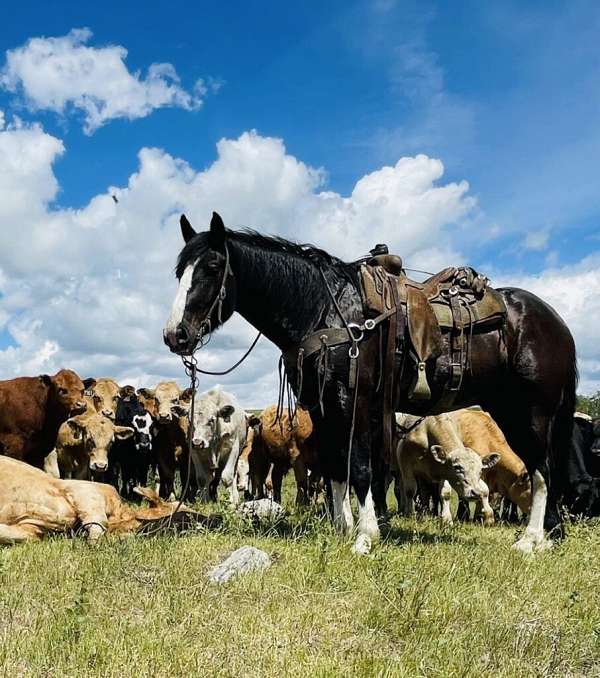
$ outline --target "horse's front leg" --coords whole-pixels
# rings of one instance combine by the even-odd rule
[[[358,519],[357,534],[353,549],[354,553],[368,554],[374,542],[380,541],[380,534],[372,491],[372,463],[371,436],[367,421],[361,421],[362,417],[357,417],[355,437],[352,446],[351,469],[351,482],[356,494],[358,506]]]

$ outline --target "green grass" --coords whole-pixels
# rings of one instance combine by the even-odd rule
[[[575,523],[564,545],[530,559],[510,550],[514,528],[464,525],[444,530],[434,521],[393,520],[391,532],[370,557],[353,556],[349,543],[339,539],[326,522],[308,514],[292,516],[286,529],[258,532],[230,517],[222,531],[173,537],[108,539],[93,548],[80,540],[52,539],[40,544],[0,549],[0,676],[341,676],[600,676],[600,527]],[[220,587],[207,583],[206,573],[232,550],[244,544],[258,545],[277,559],[266,573],[248,575]]]

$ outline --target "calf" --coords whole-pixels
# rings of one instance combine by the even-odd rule
[[[587,517],[600,516],[600,478],[592,476],[591,470],[599,473],[597,458],[600,454],[600,419],[594,420],[586,414],[576,413],[575,417],[571,443],[568,457],[563,502],[572,514]]]
[[[233,395],[224,391],[218,386],[196,397],[194,407],[193,420],[192,455],[201,500],[205,501],[209,499],[216,501],[219,481],[228,489],[231,503],[237,505],[239,498],[236,476],[237,464],[240,453],[246,441],[248,424],[245,413]]]
[[[317,469],[317,457],[311,418],[307,411],[299,407],[291,425],[288,412],[284,411],[277,421],[277,406],[273,405],[265,409],[260,416],[253,435],[252,450],[249,456],[249,463],[253,492],[257,499],[265,496],[270,481],[272,487],[273,497],[276,502],[281,503],[282,480],[291,468],[294,472],[297,488],[296,500],[298,504],[306,504],[312,494],[316,492],[320,475]]]
[[[53,450],[59,428],[69,417],[85,411],[84,392],[84,384],[75,372],[63,369],[53,376],[23,377],[0,382],[0,453],[29,463],[39,468],[43,468],[45,459]]]
[[[484,520],[486,524],[493,524],[493,513],[488,500],[488,489],[481,477],[482,470],[493,466],[499,459],[499,454],[490,454],[483,458],[463,444],[456,426],[447,413],[428,417],[406,433],[404,432],[417,422],[417,418],[410,415],[396,414],[398,441],[396,449],[396,462],[400,472],[402,496],[401,509],[407,515],[414,515],[414,497],[417,490],[417,479],[421,478],[439,485],[442,502],[442,521],[452,524],[449,501],[452,487],[462,499],[481,501],[483,508]]]
[[[0,544],[7,545],[43,539],[46,534],[69,533],[79,528],[85,531],[90,541],[95,541],[105,533],[123,533],[135,531],[148,523],[154,523],[174,514],[175,508],[190,514],[188,507],[162,502],[154,492],[145,488],[135,488],[152,503],[150,509],[135,509],[123,503],[114,487],[100,483],[92,483],[82,480],[59,480],[22,462],[5,457],[0,457]]]
[[[195,485],[188,478],[189,457],[187,435],[187,417],[192,390],[188,388],[182,391],[174,381],[159,383],[155,389],[138,389],[138,395],[141,396],[141,401],[149,412],[156,412],[156,430],[153,442],[154,458],[158,467],[159,479],[159,493],[162,498],[174,498],[175,476],[179,468],[182,486],[189,486],[188,496],[195,494]]]
[[[99,379],[89,378],[84,380],[85,388],[85,397],[88,409],[93,410],[114,421],[120,392],[120,388],[116,381],[110,378],[101,378]]]
[[[524,463],[512,450],[508,444],[502,432],[489,414],[480,410],[462,409],[448,414],[458,428],[461,439],[465,446],[473,450],[483,458],[493,453],[499,454],[499,460],[491,467],[482,469],[482,477],[489,489],[490,493],[498,494],[514,503],[523,513],[528,514],[531,506],[531,482]]]
[[[109,455],[109,464],[113,477],[113,483],[118,489],[119,485],[119,471],[121,476],[121,495],[130,500],[134,500],[140,497],[134,491],[135,486],[145,486],[147,482],[148,472],[152,463],[152,435],[153,423],[152,418],[140,401],[132,386],[124,386],[120,391],[116,412],[115,424],[132,428],[134,432],[132,437],[115,440]]]
[[[63,477],[68,476],[79,479],[88,479],[102,477],[107,472],[109,463],[109,454],[114,441],[131,437],[135,431],[131,427],[115,425],[110,419],[96,412],[86,412],[67,420],[59,429],[56,442],[56,452],[59,469]]]

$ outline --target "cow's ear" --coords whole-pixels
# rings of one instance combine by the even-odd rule
[[[135,493],[145,498],[152,506],[156,506],[161,504],[162,502],[158,494],[154,489],[146,487],[137,486],[132,489]]]
[[[189,408],[184,404],[176,404],[171,407],[171,412],[177,416],[182,417],[186,417],[189,413]]]
[[[193,238],[197,234],[196,232],[185,215],[186,214],[182,214],[180,218],[180,225],[183,238],[186,243]]]
[[[499,453],[491,453],[482,458],[482,465],[484,469],[489,469],[496,465],[500,461],[501,457]]]
[[[69,419],[65,422],[73,432],[76,438],[80,438],[83,432],[83,428],[81,424],[77,420],[73,419]]]
[[[52,379],[49,375],[45,374],[43,374],[38,377],[41,383],[48,387],[52,385]]]
[[[235,411],[235,408],[231,405],[224,405],[219,411],[218,416],[226,422],[230,422],[231,417]]]
[[[151,389],[145,388],[139,388],[137,391],[138,394],[146,398],[151,399],[155,397],[155,391]]]
[[[118,426],[118,425],[114,427],[115,431],[115,438],[119,440],[124,440],[130,438],[134,433],[134,429],[130,427],[126,426]]]
[[[84,384],[84,389],[87,390],[93,388],[96,384],[96,379],[94,378],[87,378],[82,380],[83,386]]]
[[[209,245],[212,250],[220,252],[224,251],[225,240],[226,236],[225,226],[222,219],[218,213],[214,212],[213,213],[210,225],[209,240]]]
[[[182,392],[180,396],[180,401],[188,403],[192,401],[191,400],[193,392],[193,388],[189,387],[182,391]]]
[[[431,454],[434,460],[439,463],[444,464],[447,458],[445,453],[443,447],[439,445],[431,445],[430,450]]]

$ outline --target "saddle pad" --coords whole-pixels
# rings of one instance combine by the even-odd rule
[[[477,300],[473,297],[461,295],[460,300],[461,320],[464,327],[468,328],[471,324],[480,331],[486,328],[491,329],[498,326],[504,322],[507,312],[503,298],[497,291],[487,287],[483,299]],[[449,304],[443,297],[438,297],[430,302],[440,327],[446,330],[453,328],[454,322]]]

